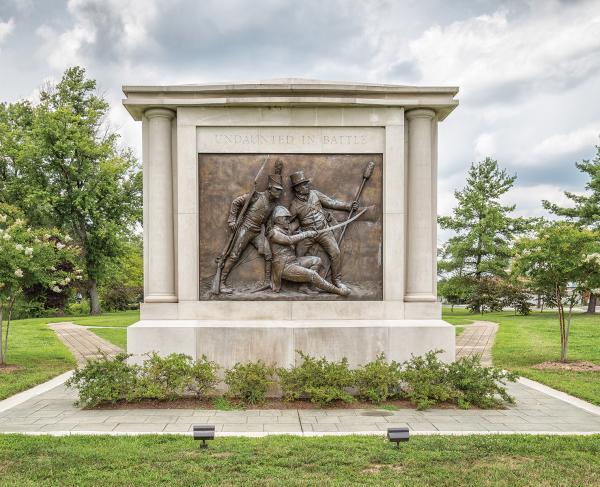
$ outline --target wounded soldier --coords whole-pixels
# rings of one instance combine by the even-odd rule
[[[294,245],[305,239],[310,239],[316,237],[318,232],[314,230],[309,230],[293,235],[289,235],[290,213],[284,206],[277,206],[272,212],[273,227],[268,234],[272,256],[272,266],[271,287],[275,292],[279,292],[281,288],[281,281],[286,280],[301,283],[309,283],[321,290],[343,296],[350,295],[350,289],[341,283],[337,286],[325,280],[319,273],[322,268],[321,258],[314,256],[297,257]]]

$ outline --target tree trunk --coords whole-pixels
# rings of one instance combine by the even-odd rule
[[[89,283],[88,292],[90,299],[90,315],[100,315],[101,311],[98,293],[96,280],[90,279]]]
[[[596,304],[597,298],[595,294],[591,293],[590,293],[587,312],[591,314],[596,313]]]

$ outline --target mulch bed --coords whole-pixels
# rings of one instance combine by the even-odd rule
[[[532,366],[532,368],[542,370],[559,370],[581,372],[600,372],[600,365],[587,361],[574,361],[570,362],[552,361],[548,361]]]
[[[379,405],[368,402],[356,401],[352,403],[336,402],[322,408],[308,401],[295,401],[289,402],[278,399],[268,399],[264,404],[258,405],[247,405],[231,402],[233,409],[246,410],[298,409],[383,409],[387,408],[392,409],[416,409],[409,401],[403,400],[391,400]],[[122,402],[102,404],[92,408],[86,408],[84,409],[103,410],[136,409],[205,409],[209,410],[218,409],[222,410],[222,408],[215,408],[213,401],[210,399],[203,399],[185,398],[171,401],[146,400],[132,403]],[[449,403],[442,403],[434,406],[438,409],[459,409],[456,405]]]

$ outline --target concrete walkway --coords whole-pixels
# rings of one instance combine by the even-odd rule
[[[84,327],[75,324],[71,322],[50,323],[48,326],[55,331],[60,340],[68,347],[76,359],[78,365],[82,366],[89,360],[101,357],[101,353],[113,356],[124,350],[103,339],[98,336]]]
[[[480,356],[482,364],[488,366],[492,365],[491,351],[495,338],[496,333],[498,329],[498,324],[486,321],[475,321],[474,323],[464,326],[464,331],[456,338],[456,358],[468,357],[476,355]]]
[[[221,411],[201,409],[135,409],[113,410],[83,410],[74,406],[75,392],[59,385],[28,398],[4,410],[0,400],[0,433],[18,433],[67,435],[72,434],[113,434],[172,433],[189,434],[194,424],[213,424],[219,435],[238,435],[257,436],[279,433],[310,435],[335,434],[384,434],[389,426],[407,426],[415,434],[479,434],[502,433],[557,434],[600,434],[600,408],[587,403],[587,410],[564,393],[560,399],[531,385],[517,383],[509,385],[508,389],[518,403],[506,409],[488,410],[433,409],[424,412],[408,409],[391,411],[379,409],[312,409]]]

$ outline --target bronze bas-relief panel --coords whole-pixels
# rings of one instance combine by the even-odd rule
[[[199,247],[200,300],[383,300],[383,229],[382,154],[199,154]],[[247,198],[238,198],[232,214],[232,203],[237,197],[252,192],[254,180],[264,163],[255,187],[257,192],[245,206]],[[331,231],[327,229],[361,213],[364,207],[370,208],[346,226]],[[287,219],[281,207],[273,214],[273,209],[280,206],[292,210],[293,216]],[[310,179],[309,184],[292,186],[290,175],[295,182]],[[274,198],[279,181],[283,187],[280,199]],[[299,194],[302,186],[308,186],[309,195]],[[357,205],[351,205],[363,185]],[[256,221],[243,223],[244,218]]]

